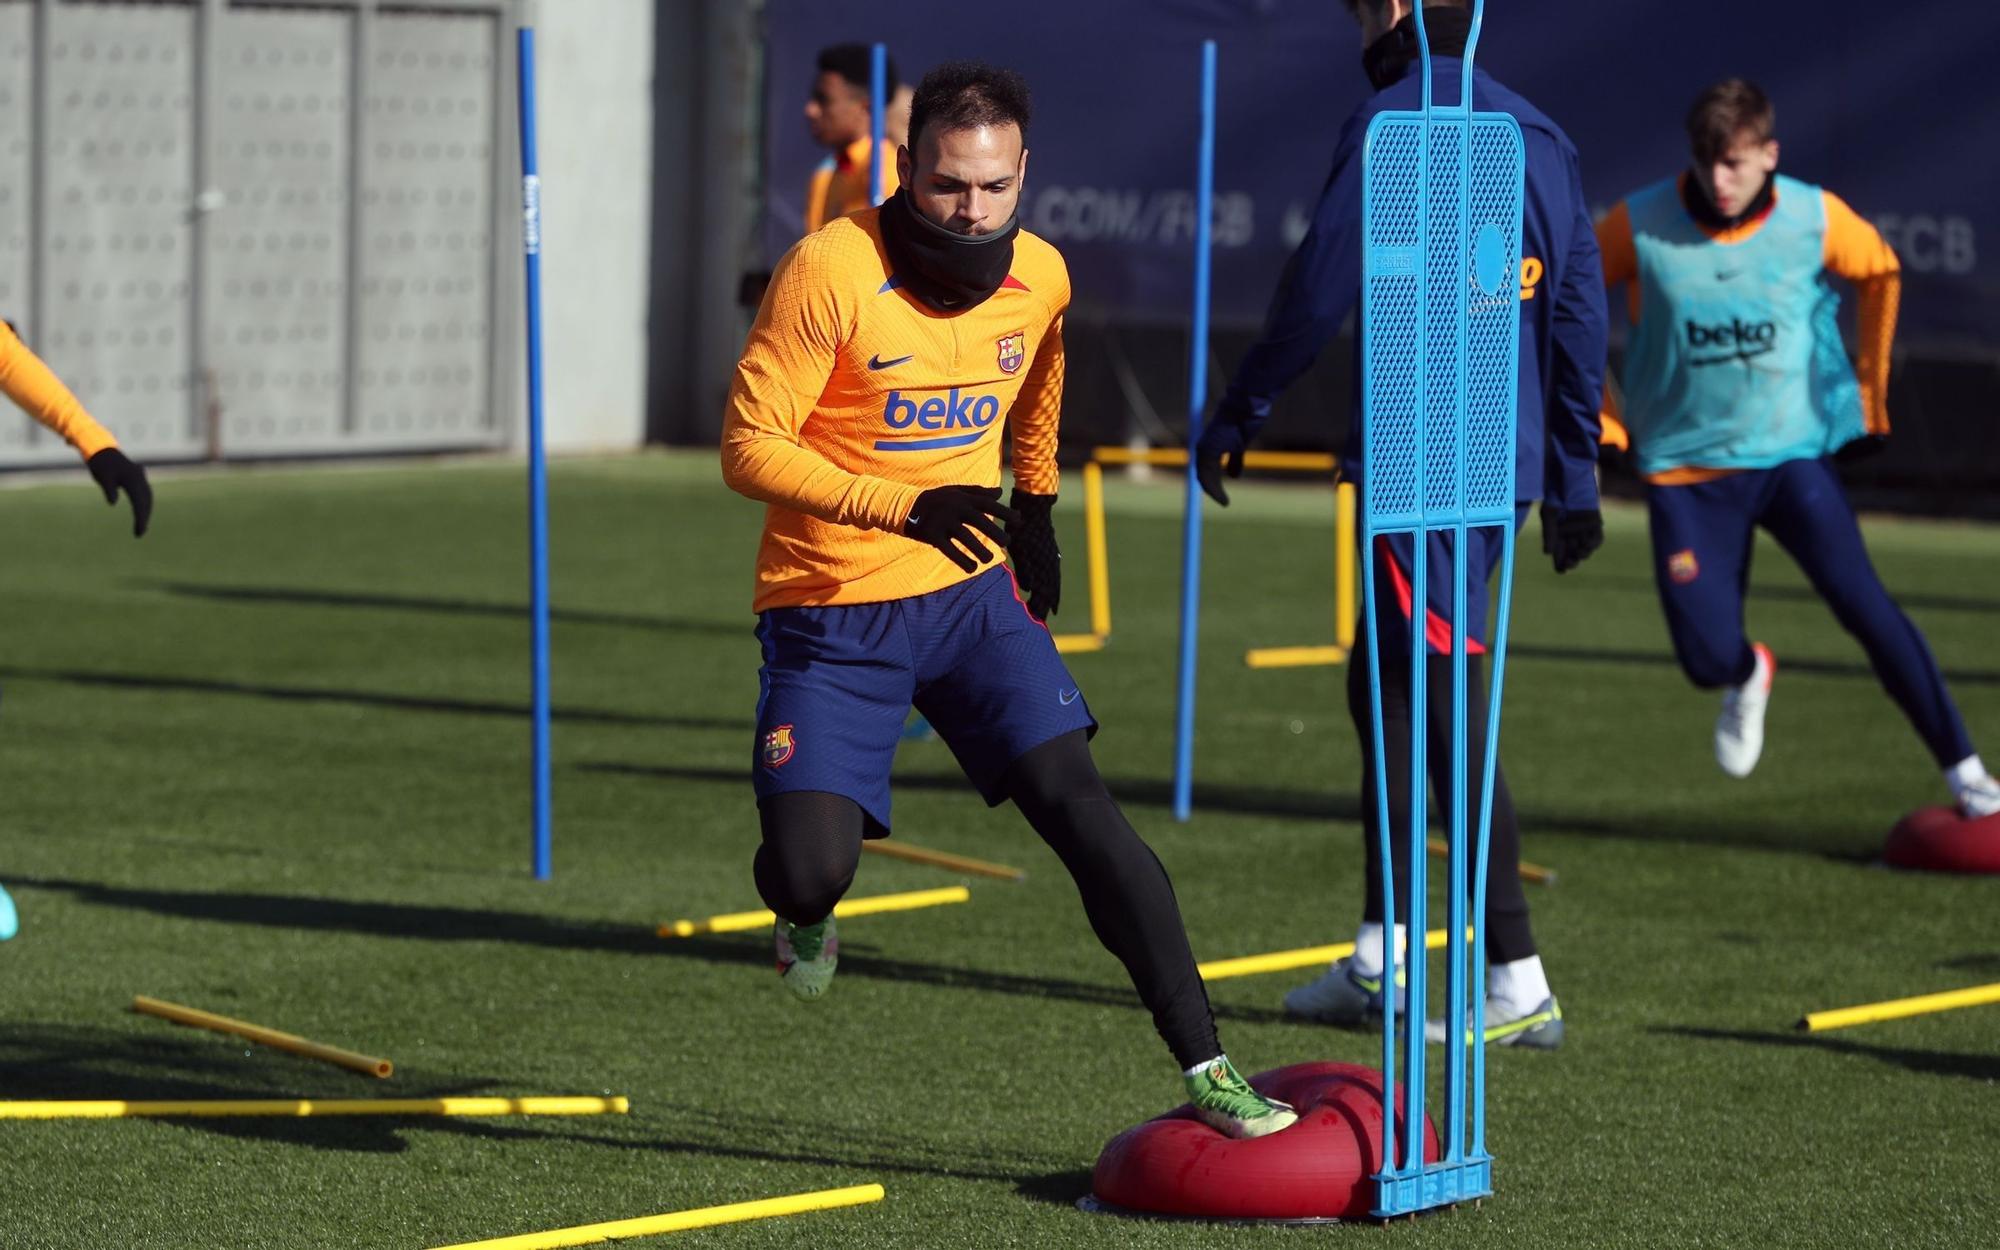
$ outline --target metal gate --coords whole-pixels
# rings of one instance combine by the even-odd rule
[[[510,438],[516,336],[507,332],[517,300],[518,215],[510,211],[511,0],[0,0],[0,311],[136,456],[157,461],[486,448]],[[30,418],[0,411],[0,466],[69,462],[72,452]]]

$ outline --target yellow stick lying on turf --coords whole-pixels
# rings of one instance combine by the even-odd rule
[[[0,1120],[85,1118],[172,1117],[435,1116],[491,1116],[536,1115],[565,1116],[627,1113],[628,1099],[621,1097],[450,1097],[433,1099],[333,1100],[253,1100],[131,1101],[110,1100],[0,1101]]]
[[[1555,884],[1556,872],[1551,869],[1524,861],[1519,861],[1518,868],[1519,876],[1524,880],[1541,884]],[[1433,857],[1446,858],[1449,854],[1449,844],[1444,838],[1432,838],[1427,841],[1430,853]]]
[[[386,1078],[392,1075],[393,1065],[390,1060],[313,1042],[295,1035],[188,1007],[140,995],[134,997],[132,1010],[186,1025],[230,1034],[276,1049],[327,1062],[371,1076]]]
[[[549,1250],[659,1234],[828,1209],[861,1205],[882,1200],[886,1193],[879,1183],[684,1211],[466,1243],[458,1243],[440,1250]]]
[[[1957,990],[1806,1014],[1797,1023],[1797,1027],[1809,1031],[1823,1031],[1861,1024],[2000,1002],[2000,982]]]
[[[1198,971],[1206,981],[1289,970],[1326,964],[1353,954],[1355,947],[1353,942],[1211,961],[1198,964]],[[1426,950],[1442,949],[1446,943],[1447,930],[1440,929],[1427,932],[1425,940]]]
[[[1026,875],[1025,870],[974,858],[885,840],[868,840],[863,842],[864,851],[949,870],[1000,879],[1021,881]]]
[[[914,909],[969,901],[969,892],[963,885],[936,889],[899,893],[845,900],[835,906],[833,916],[840,918]],[[666,938],[755,930],[773,925],[776,918],[772,912],[764,910],[720,915],[698,920],[677,920],[660,925],[656,935]]]

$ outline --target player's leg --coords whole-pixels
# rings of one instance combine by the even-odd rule
[[[764,652],[752,773],[759,806],[761,840],[752,865],[760,895],[778,918],[773,931],[778,970],[787,988],[803,1000],[824,994],[837,965],[838,941],[832,909],[852,883],[864,834],[886,831],[890,819],[888,776],[914,681],[894,602],[846,607],[777,609],[766,612],[757,630]]]
[[[1749,471],[1695,484],[1646,488],[1656,584],[1675,653],[1685,675],[1698,687],[1724,691],[1714,735],[1717,763],[1731,776],[1747,777],[1761,756],[1765,717],[1775,666],[1768,648],[1750,640],[1744,630],[1743,607],[1753,547],[1755,519],[1771,480],[1768,471]]]
[[[1879,680],[1930,750],[1958,802],[1968,815],[1988,815],[2000,810],[2000,788],[1977,757],[1960,713],[1924,636],[1890,596],[1873,567],[1857,522],[1835,470],[1827,460],[1794,461],[1777,470],[1779,481],[1761,521],[1802,569],[1843,627],[1861,643]]]
[[[968,582],[949,629],[935,632],[934,671],[921,664],[918,703],[990,805],[1011,800],[1056,853],[1076,883],[1089,923],[1106,949],[1122,963],[1186,1079],[1191,1099],[1205,1122],[1236,1137],[1259,1136],[1287,1127],[1297,1118],[1290,1108],[1252,1091],[1224,1055],[1167,872],[1112,799],[1086,745],[1097,725],[1046,629],[1027,616],[1003,570]]]

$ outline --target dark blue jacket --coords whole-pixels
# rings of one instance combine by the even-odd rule
[[[1526,191],[1523,218],[1523,283],[1532,293],[1521,304],[1517,481],[1518,500],[1546,499],[1567,511],[1598,507],[1595,475],[1607,323],[1600,257],[1581,185],[1577,152],[1563,131],[1526,100],[1475,68],[1474,99],[1476,109],[1511,113],[1524,133]],[[1421,71],[1416,69],[1363,104],[1343,127],[1333,167],[1308,232],[1289,262],[1260,337],[1239,366],[1216,416],[1244,423],[1252,434],[1267,419],[1272,401],[1304,373],[1354,309],[1360,290],[1363,146],[1369,123],[1380,111],[1421,109]],[[1456,102],[1462,62],[1458,57],[1432,58],[1436,98]],[[1361,411],[1358,393],[1342,470],[1348,480],[1361,481]],[[1361,378],[1358,334],[1356,380]]]

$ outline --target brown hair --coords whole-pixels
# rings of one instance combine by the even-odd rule
[[[1754,83],[1742,78],[1731,78],[1711,86],[1698,97],[1688,113],[1685,124],[1694,158],[1701,163],[1714,162],[1743,139],[1762,144],[1775,136],[1775,110],[1765,93]]]
[[[1423,0],[1423,8],[1468,8],[1471,0]],[[1346,6],[1352,15],[1357,15],[1362,4],[1366,3],[1371,9],[1383,7],[1388,0],[1345,0]]]

